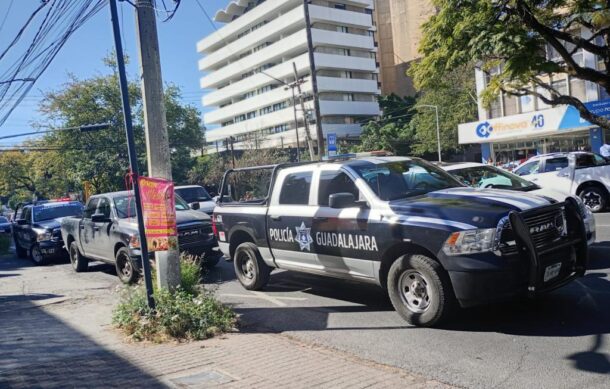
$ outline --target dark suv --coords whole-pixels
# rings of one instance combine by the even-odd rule
[[[76,201],[48,201],[21,205],[17,207],[13,224],[13,235],[17,256],[22,259],[29,256],[36,265],[43,265],[53,258],[67,256],[61,235],[60,224],[62,218],[69,216],[78,216],[82,214],[83,205]]]

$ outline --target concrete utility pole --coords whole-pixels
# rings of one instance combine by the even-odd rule
[[[318,152],[318,157],[321,161],[324,154],[324,136],[322,128],[322,123],[320,111],[317,83],[316,67],[315,62],[314,49],[312,41],[311,26],[309,11],[309,2],[312,0],[303,0],[305,18],[308,49],[310,67],[311,71],[311,77],[313,97],[315,118],[316,120],[316,128]],[[312,153],[312,155],[312,161],[314,158]]]
[[[298,92],[303,119],[306,135],[306,139],[310,156],[310,160],[313,161],[315,160],[315,156],[313,147],[313,143],[309,127],[309,122],[307,117],[304,103],[303,96],[300,84],[301,84],[300,79],[299,81],[296,65],[293,61],[293,69],[295,80],[295,82]],[[314,93],[314,95],[314,101],[316,98]],[[298,126],[297,131],[298,133]],[[319,138],[318,143],[319,145]]]
[[[170,155],[161,71],[155,12],[152,0],[136,0],[136,23],[138,47],[142,82],[141,86],[143,98],[144,117],[147,151],[148,170],[149,176],[168,180],[172,180]],[[178,247],[164,252],[156,252],[157,276],[159,286],[172,289],[180,285],[180,264]]]

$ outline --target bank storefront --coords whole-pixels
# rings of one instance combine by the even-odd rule
[[[557,107],[515,115],[462,124],[458,128],[459,144],[481,144],[481,155],[484,163],[490,162],[503,164],[515,161],[521,161],[537,154],[564,151],[590,151],[599,152],[599,148],[605,143],[610,143],[610,135],[580,117],[578,110],[571,106],[557,106]],[[594,114],[610,117],[610,99],[584,103]]]

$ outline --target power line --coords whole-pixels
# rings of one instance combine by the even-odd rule
[[[12,7],[14,0],[10,0],[10,2],[3,19],[1,23],[0,24],[0,32],[1,32],[7,19]]]

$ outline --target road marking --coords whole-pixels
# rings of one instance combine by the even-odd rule
[[[262,292],[252,291],[250,295],[242,294],[238,294],[224,293],[220,296],[232,297],[247,298],[255,298],[262,299],[278,306],[283,307],[289,306],[281,300],[298,301],[304,301],[308,298],[293,297],[277,296],[279,297],[270,296]]]

